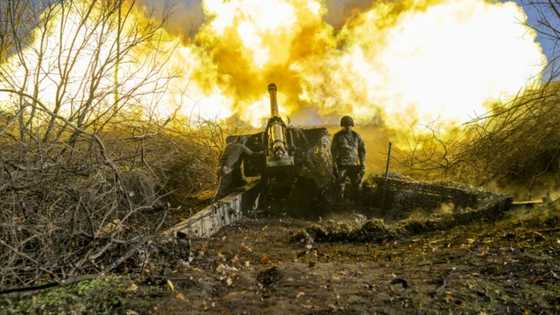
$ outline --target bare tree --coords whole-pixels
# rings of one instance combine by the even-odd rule
[[[142,116],[142,104],[164,92],[171,77],[163,70],[174,46],[164,42],[161,30],[163,19],[137,19],[136,2],[117,0],[87,1],[59,0],[47,2],[40,10],[25,11],[25,0],[9,0],[0,6],[7,14],[0,27],[2,33],[4,62],[0,62],[0,194],[0,287],[27,286],[46,281],[59,281],[84,274],[116,270],[126,262],[139,260],[140,249],[144,249],[143,262],[147,260],[148,240],[162,227],[165,217],[160,213],[146,221],[147,211],[159,207],[164,194],[158,192],[156,178],[166,172],[163,164],[173,164],[170,158],[178,155],[162,124],[155,118]],[[35,28],[27,32],[22,30],[23,20],[20,12],[34,12]],[[191,144],[191,152],[200,152],[201,148]]]
[[[535,11],[537,16],[536,18],[537,22],[536,25],[527,25],[534,29],[544,41],[551,43],[551,49],[549,62],[545,76],[545,81],[549,82],[557,79],[560,74],[560,67],[559,60],[560,56],[559,52],[560,34],[560,2],[553,0],[529,0],[527,4]]]

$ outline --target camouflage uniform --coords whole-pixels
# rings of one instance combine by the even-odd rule
[[[354,131],[349,131],[341,130],[334,136],[331,148],[335,169],[336,183],[339,190],[339,197],[344,199],[347,184],[350,182],[352,191],[355,193],[359,191],[364,173],[365,157],[366,152],[364,143],[359,134]]]
[[[219,177],[219,187],[215,197],[217,199],[221,198],[232,192],[235,187],[243,186],[245,183],[241,171],[241,165],[243,154],[251,155],[255,154],[243,143],[229,143],[226,147],[220,161],[220,168],[218,173]]]

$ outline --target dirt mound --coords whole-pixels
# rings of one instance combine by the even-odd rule
[[[504,217],[504,215],[511,207],[512,198],[499,198],[478,209],[461,211],[449,214],[440,214],[425,218],[410,218],[394,224],[386,224],[382,219],[373,219],[369,220],[363,224],[359,225],[336,221],[329,221],[325,223],[316,224],[306,228],[292,237],[292,241],[309,243],[313,241],[320,242],[371,242],[378,243],[430,232],[448,230],[458,226],[478,222],[482,222],[495,221]]]
[[[384,224],[383,220],[377,219],[367,221],[364,225],[358,226],[352,226],[351,224],[332,221],[322,224],[316,224],[297,233],[292,237],[292,241],[299,242],[308,242],[312,241],[321,242],[365,242],[369,241],[376,242],[380,242],[384,240],[389,240],[397,237],[397,234],[393,228]]]

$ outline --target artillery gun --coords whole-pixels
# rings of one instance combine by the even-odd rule
[[[254,152],[264,152],[264,154],[248,157],[243,161],[242,174],[246,177],[260,177],[261,183],[261,206],[267,207],[278,206],[292,210],[314,208],[320,199],[324,202],[326,193],[333,181],[333,164],[330,149],[330,137],[327,128],[299,128],[287,125],[280,116],[277,97],[277,86],[273,83],[268,85],[268,90],[270,97],[270,115],[264,131],[254,134],[230,136],[236,138],[243,137],[247,139],[246,145]]]
[[[265,154],[249,156],[243,161],[239,176],[252,177],[260,177],[258,181],[221,199],[170,229],[165,234],[177,237],[207,238],[215,234],[222,228],[241,220],[246,213],[250,213],[256,208],[289,212],[294,215],[324,215],[323,210],[328,210],[333,203],[331,190],[334,177],[329,134],[326,128],[299,128],[287,125],[279,115],[276,85],[270,84],[268,88],[270,95],[271,115],[264,130],[254,134],[230,136],[230,140],[237,142],[240,138],[247,139],[245,143],[251,150]],[[409,217],[415,211],[422,209],[428,213],[438,213],[438,217],[419,223],[413,221],[404,228],[397,231],[410,235],[428,232],[438,229],[446,229],[478,220],[498,218],[511,208],[513,199],[509,196],[486,192],[464,186],[441,183],[432,183],[420,182],[408,177],[389,173],[387,168],[385,176],[372,176],[363,187],[355,204],[358,208],[354,209],[371,216],[391,220],[401,220]],[[379,230],[363,230],[355,235],[359,238],[377,237]],[[452,208],[453,214],[440,215],[444,208]]]

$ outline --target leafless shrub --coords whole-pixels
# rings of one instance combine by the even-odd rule
[[[159,24],[148,21],[140,25],[130,22],[135,1],[108,0],[100,1],[72,1],[64,0],[45,7],[32,34],[13,32],[10,38],[9,57],[0,67],[0,262],[0,289],[31,286],[51,281],[59,282],[86,274],[119,270],[142,271],[158,251],[154,241],[165,223],[168,195],[180,186],[192,193],[212,185],[212,153],[183,131],[178,132],[155,117],[137,117],[143,99],[164,90],[169,77],[161,71],[160,54],[167,53],[157,50]],[[126,70],[127,64],[138,61],[134,54],[136,48],[150,43],[152,56],[147,56],[134,73]],[[8,29],[21,27],[13,9],[8,11]],[[12,9],[27,1],[9,0],[8,7]],[[59,33],[61,41],[49,37],[52,32]],[[29,36],[36,40],[29,44]]]
[[[469,164],[471,169],[478,170],[480,182],[485,183],[495,180],[505,179],[509,181],[532,182],[538,177],[558,171],[558,167],[560,160],[560,133],[557,126],[560,122],[559,94],[560,88],[557,83],[553,83],[541,88],[528,91],[503,108],[497,109],[490,115],[468,125],[467,130],[470,136],[458,154]]]
[[[527,90],[507,104],[498,105],[488,114],[459,127],[444,132],[437,129],[431,129],[431,132],[416,136],[410,141],[411,145],[400,158],[399,162],[409,173],[430,178],[449,179],[480,185],[496,182],[518,183],[530,186],[539,178],[559,171],[560,155],[560,133],[557,127],[560,123],[560,109],[558,105],[560,98],[560,86],[555,82],[546,85]]]
[[[456,154],[464,141],[463,128],[434,124],[425,126],[420,133],[416,130],[407,132],[402,130],[397,131],[400,150],[394,153],[394,160],[398,169],[415,178],[420,178],[434,180],[442,180],[449,179],[454,173],[462,161]]]

